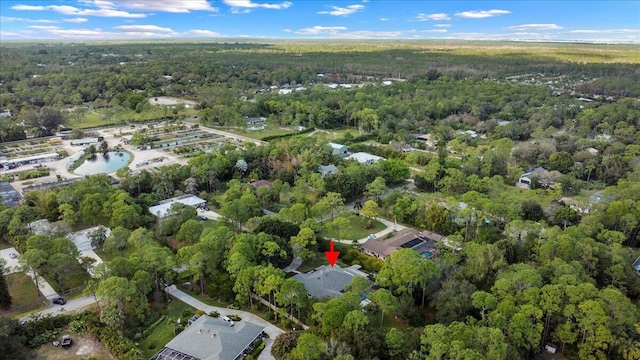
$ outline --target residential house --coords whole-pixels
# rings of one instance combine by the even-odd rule
[[[419,253],[425,258],[430,258],[436,255],[435,246],[436,243],[442,241],[446,238],[439,234],[425,230],[421,232],[412,228],[406,228],[395,233],[394,237],[387,239],[370,239],[361,245],[361,251],[368,255],[382,259],[384,259],[400,248],[409,248]]]
[[[338,264],[333,267],[327,265],[323,265],[307,273],[296,274],[293,279],[303,284],[307,290],[308,296],[317,298],[328,297],[337,297],[341,296],[346,285],[350,283],[355,277],[367,278],[366,274],[359,270],[359,265],[351,266],[347,268],[341,268]]]
[[[348,154],[349,148],[348,146],[342,144],[334,143],[330,142],[329,145],[332,149],[332,151],[333,155],[344,156]]]
[[[249,353],[253,346],[262,336],[264,327],[244,320],[233,323],[228,322],[224,320],[204,315],[194,319],[189,319],[190,325],[176,336],[149,360],[231,360],[242,359]]]
[[[318,170],[322,177],[324,177],[330,175],[337,174],[339,170],[338,169],[335,165],[331,164],[329,165],[320,165],[318,169]]]
[[[259,180],[251,183],[250,184],[253,188],[257,190],[259,188],[263,186],[265,186],[271,190],[272,184],[270,181],[264,180]]]
[[[536,176],[545,175],[549,171],[542,167],[537,167],[535,168],[530,168],[524,173],[520,176],[518,181],[517,186],[521,188],[530,189],[533,180]]]
[[[246,123],[247,127],[248,126],[260,125],[265,124],[266,120],[264,117],[260,117],[258,118],[247,118]]]
[[[194,195],[187,194],[189,195],[185,195],[164,200],[157,205],[149,208],[149,212],[156,216],[160,218],[164,218],[172,214],[171,208],[174,203],[178,203],[196,208],[202,207],[206,205],[206,200],[200,198]]]
[[[362,164],[365,164],[370,165],[377,162],[381,160],[386,160],[383,158],[378,156],[363,152],[359,152],[351,155],[346,158],[348,160],[354,160]]]
[[[633,264],[633,266],[637,274],[640,275],[640,257],[638,257]]]

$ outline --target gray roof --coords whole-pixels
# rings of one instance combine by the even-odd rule
[[[221,319],[217,319],[206,315],[203,315],[170,341],[165,347],[197,359],[206,360],[235,360],[262,332],[264,327],[249,322],[243,321],[235,322],[234,326],[230,327],[228,323]],[[164,359],[161,357],[157,357],[160,353],[153,358]]]
[[[329,165],[321,165],[319,166],[319,170],[320,174],[325,175],[335,174],[338,173],[338,169],[335,165],[331,164]]]
[[[292,278],[298,281],[304,285],[309,295],[316,298],[325,297],[339,297],[347,284],[351,282],[353,278],[357,276],[367,278],[365,274],[353,267],[347,268],[341,268],[338,264],[331,268],[328,264],[319,267],[312,271],[304,274],[297,274]]]
[[[197,206],[206,203],[206,200],[200,198],[194,195],[184,195],[182,196],[168,199],[163,201],[158,205],[150,207],[149,210],[152,214],[161,218],[165,217],[169,215],[169,211],[174,203],[180,203],[189,206]]]

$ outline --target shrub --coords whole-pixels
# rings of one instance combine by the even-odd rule
[[[195,315],[200,316],[204,315],[205,313],[204,311],[200,310],[196,310],[195,313]]]
[[[214,312],[210,312],[209,315],[210,316],[214,318],[218,318],[220,317],[220,313],[217,311],[212,311]]]
[[[236,321],[241,321],[241,318],[236,314],[232,314],[228,316],[231,320]]]

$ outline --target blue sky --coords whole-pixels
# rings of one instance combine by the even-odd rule
[[[341,1],[307,0],[301,1],[247,0],[70,0],[64,1],[2,0],[0,6],[0,39],[63,39],[74,40],[208,38],[278,38],[413,39],[530,40],[563,41],[568,40],[618,42],[640,42],[640,1],[437,1],[379,1],[373,0]]]

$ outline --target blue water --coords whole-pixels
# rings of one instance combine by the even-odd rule
[[[431,258],[433,256],[433,252],[429,251],[424,251],[420,253],[423,258]]]
[[[126,165],[130,159],[131,155],[125,151],[120,152],[110,151],[106,157],[101,154],[96,154],[92,159],[84,160],[86,161],[73,172],[79,175],[89,175],[107,173],[111,173],[116,171]]]

